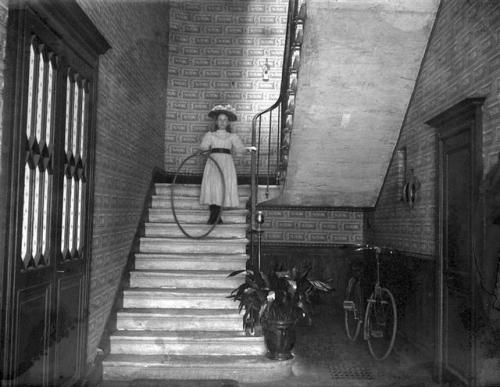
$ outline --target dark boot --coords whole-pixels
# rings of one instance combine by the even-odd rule
[[[214,212],[214,223],[221,224],[223,224],[223,222],[221,218],[220,217],[221,210],[221,206],[217,206],[216,204]]]
[[[218,206],[214,205],[210,205],[209,207],[210,211],[210,215],[208,220],[207,223],[208,224],[213,224],[215,223],[217,219],[216,208]]]

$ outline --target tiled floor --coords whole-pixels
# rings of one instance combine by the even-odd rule
[[[317,307],[312,327],[298,327],[297,340],[294,351],[295,355],[294,375],[286,379],[270,383],[247,384],[239,383],[240,387],[287,387],[374,386],[407,387],[424,387],[437,386],[430,377],[431,365],[428,360],[424,360],[421,355],[414,353],[410,347],[401,342],[396,341],[396,350],[385,361],[376,361],[371,358],[367,345],[361,337],[354,343],[348,340],[344,332],[343,315],[342,310],[334,310],[326,305]]]

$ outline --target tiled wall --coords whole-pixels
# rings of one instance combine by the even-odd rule
[[[309,207],[263,206],[264,218],[262,241],[269,244],[290,244],[319,246],[326,245],[360,244],[365,242],[365,209],[347,209],[324,207]]]
[[[213,123],[207,116],[208,111],[216,104],[229,103],[238,110],[238,121],[233,124],[233,129],[248,146],[251,141],[251,120],[255,114],[271,106],[276,100],[279,94],[288,0],[217,0],[205,2],[173,1],[170,14],[169,69],[166,126],[166,152],[165,169],[169,172],[175,172],[183,160],[197,149],[203,135]],[[181,174],[201,174],[204,160],[200,158],[191,158],[183,167]],[[234,159],[238,174],[249,175],[250,157],[243,156]],[[269,81],[262,81],[262,67],[267,59],[271,67]]]
[[[400,200],[400,170],[397,156],[393,158],[375,210],[370,217],[370,239],[378,244],[409,252],[408,257],[399,263],[399,267],[410,266],[416,285],[415,292],[411,294],[410,307],[406,309],[407,315],[401,322],[401,332],[418,345],[426,349],[432,357],[433,339],[434,276],[437,251],[436,229],[437,201],[437,174],[436,165],[437,145],[435,128],[425,125],[426,121],[466,98],[480,96],[486,97],[483,107],[483,151],[484,173],[488,173],[496,162],[500,148],[500,57],[499,53],[500,23],[500,3],[496,2],[457,0],[443,0],[432,33],[396,149],[406,148],[407,172],[413,171],[420,186],[413,209]]]
[[[396,192],[398,185],[398,167],[396,158],[392,162],[371,222],[374,238],[378,243],[414,253],[432,255],[436,254],[435,228],[436,206],[436,158],[437,146],[434,129],[424,124],[429,119],[464,99],[473,96],[486,96],[483,108],[483,140],[484,170],[485,174],[490,170],[497,160],[500,149],[500,57],[498,47],[500,24],[500,2],[471,2],[464,0],[443,0],[441,7],[407,114],[396,149],[407,148],[407,170],[413,169],[414,173],[420,184],[414,208],[410,210],[406,204],[400,200]]]
[[[93,248],[90,290],[88,351],[88,362],[92,361],[111,310],[138,223],[154,167],[162,167],[164,160],[164,133],[168,27],[168,8],[161,2],[110,2],[103,0],[79,0],[80,4],[112,47],[101,59],[99,75],[96,151],[95,199]]]

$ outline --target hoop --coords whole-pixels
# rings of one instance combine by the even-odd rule
[[[222,191],[223,197],[222,199],[221,210],[219,214],[219,219],[222,214],[225,198],[225,192],[226,190],[223,172],[220,166],[214,158],[210,155],[209,150],[194,153],[183,160],[179,166],[176,172],[172,181],[171,188],[171,193],[170,197],[171,201],[171,206],[174,219],[179,228],[186,237],[193,239],[201,239],[209,235],[216,226],[217,224],[215,223],[210,227],[208,231],[203,234],[199,236],[194,236],[189,234],[181,225],[178,219],[175,211],[174,196],[174,189],[176,180],[180,171],[183,166],[188,160],[192,158],[206,153],[208,158],[212,160],[217,168],[221,176],[223,190]]]

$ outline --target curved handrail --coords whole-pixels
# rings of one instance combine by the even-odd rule
[[[302,25],[305,15],[305,3],[301,0],[289,0],[286,32],[281,81],[280,93],[277,99],[271,106],[254,116],[252,120],[252,132],[251,143],[257,148],[256,152],[252,153],[251,162],[250,222],[251,230],[255,230],[255,218],[259,182],[260,178],[261,155],[267,155],[267,159],[263,162],[267,164],[266,177],[266,197],[268,197],[270,181],[272,174],[278,184],[283,183],[287,161],[287,155],[289,146],[289,121],[287,117],[293,113],[295,93],[294,85],[290,80],[292,74],[296,74],[296,57],[294,53],[301,45],[302,37],[301,30],[297,27]],[[268,122],[267,149],[262,150],[261,144],[262,136],[262,120]],[[255,255],[253,250],[254,240],[252,231],[250,238],[251,258]],[[284,133],[285,124],[288,133]],[[270,158],[275,153],[275,160]],[[273,117],[275,110],[277,114]],[[274,134],[272,129],[276,129]]]

